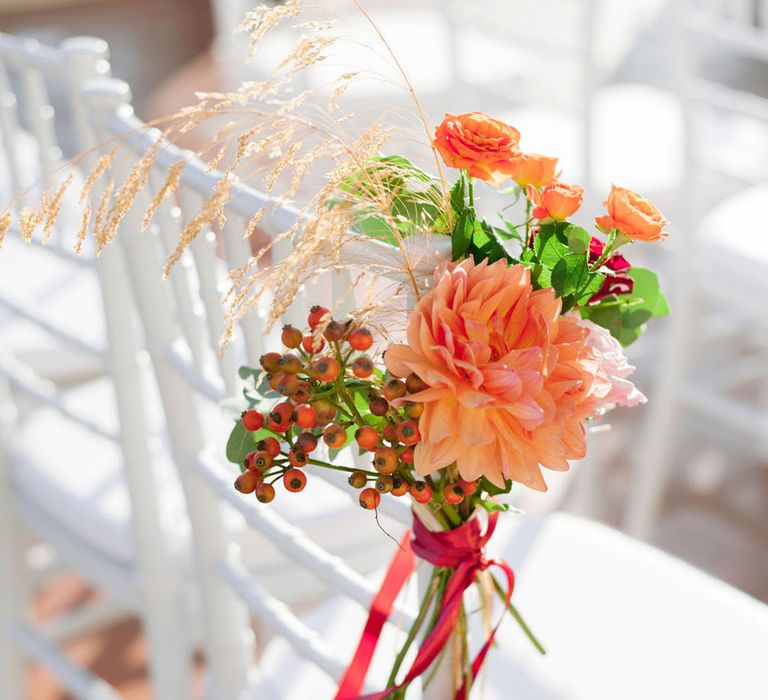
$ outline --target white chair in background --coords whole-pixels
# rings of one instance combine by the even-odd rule
[[[158,699],[189,697],[191,676],[185,600],[163,526],[183,515],[183,501],[178,500],[175,513],[167,498],[168,482],[158,478],[147,420],[147,400],[141,374],[141,344],[119,248],[112,248],[96,259],[89,241],[78,259],[71,248],[76,230],[63,219],[48,246],[36,239],[30,247],[22,247],[12,228],[0,259],[0,306],[59,341],[97,359],[107,373],[103,380],[67,386],[56,385],[29,366],[23,343],[15,344],[12,330],[4,326],[0,355],[0,598],[0,698],[23,698],[23,671],[27,659],[45,666],[75,698],[107,699],[119,697],[109,685],[73,664],[59,644],[131,613],[142,618],[151,658],[151,683]],[[72,152],[83,151],[93,143],[80,93],[82,82],[108,74],[107,45],[99,39],[73,38],[54,48],[0,34],[2,159],[15,192],[25,187],[20,178],[34,171],[46,186],[71,173],[84,182],[74,165],[63,166],[55,126],[69,139]],[[60,561],[106,595],[106,603],[85,606],[41,626],[33,623],[30,609],[35,591],[26,564],[26,544],[31,537],[50,546]],[[56,272],[63,286],[37,298],[25,295],[30,283],[45,282],[53,269],[45,261],[58,260],[63,268]],[[46,84],[52,84],[67,97],[68,118],[57,123],[46,96]],[[69,308],[55,308],[56,295],[67,296],[73,285],[80,286],[85,296],[69,295]],[[103,329],[95,339],[83,330],[92,326],[92,314],[102,314]],[[18,150],[32,138],[39,162]],[[19,130],[17,106],[28,121],[29,133]],[[9,77],[19,79],[19,93],[13,94]],[[96,163],[91,153],[81,160],[86,168]],[[164,511],[158,506],[158,495],[164,496]],[[62,352],[52,343],[50,353]]]
[[[669,39],[685,121],[686,178],[678,194],[682,206],[677,255],[671,273],[673,315],[667,323],[656,388],[651,394],[650,411],[637,458],[625,516],[625,529],[638,536],[650,537],[671,475],[675,447],[684,416],[695,414],[717,427],[728,450],[746,451],[758,459],[768,459],[768,319],[764,306],[768,268],[763,217],[768,190],[765,181],[768,175],[768,98],[706,79],[701,51],[720,56],[720,65],[733,65],[734,60],[768,63],[768,30],[754,26],[750,12],[734,13],[740,6],[726,2],[699,3],[675,0],[675,19]],[[735,139],[742,149],[725,147]],[[710,437],[718,437],[717,431],[709,431]]]
[[[189,503],[200,575],[204,582],[205,644],[211,671],[210,698],[331,698],[356,642],[376,586],[339,558],[332,556],[311,540],[313,532],[297,518],[288,522],[276,509],[278,501],[265,508],[231,489],[232,467],[222,462],[221,450],[206,445],[212,423],[203,406],[222,396],[225,366],[206,372],[196,368],[181,327],[174,318],[172,296],[157,275],[165,246],[162,236],[139,232],[144,202],[139,202],[126,218],[116,242],[126,254],[168,420],[172,444]],[[494,554],[505,556],[518,569],[518,602],[552,653],[539,659],[510,619],[503,624],[503,645],[493,651],[485,687],[490,698],[502,698],[518,692],[528,700],[643,698],[654,692],[717,699],[727,688],[744,700],[768,691],[758,660],[761,648],[768,642],[768,612],[763,605],[658,552],[599,526],[565,516],[520,521],[511,515],[490,547]],[[340,596],[302,617],[285,604],[285,590],[272,595],[265,585],[265,573],[248,570],[246,551],[229,546],[221,505],[237,508],[256,531],[287,555],[295,581],[304,582],[312,575],[325,579]],[[127,86],[113,80],[88,85],[85,92],[101,137],[119,136],[136,157],[151,147],[159,135],[143,126],[131,113]],[[295,212],[275,204],[259,193],[235,184],[222,236],[228,264],[238,264],[249,254],[241,233],[253,213],[266,206],[261,224],[270,235],[282,231],[294,220]],[[180,187],[181,203],[211,192],[220,177],[183,152],[165,143],[156,150],[157,181],[181,157],[187,160]],[[204,280],[219,263],[211,251],[213,236],[193,243],[193,266],[200,275],[199,296],[217,299]],[[263,349],[262,321],[255,313],[241,322],[237,333],[252,361]],[[256,666],[243,604],[277,636],[263,651]],[[413,613],[407,601],[400,602],[383,643],[384,656],[397,647],[397,628],[406,629]],[[383,499],[381,508],[405,525],[410,517],[404,500]],[[381,564],[394,547],[376,528],[368,512],[358,525],[381,538]],[[380,655],[368,687],[375,690],[387,663]],[[444,700],[446,694],[432,684],[422,697]],[[321,470],[309,474],[337,481],[331,472]],[[701,633],[708,620],[712,621],[711,635]],[[370,241],[371,254],[378,255],[378,243]],[[195,209],[177,212],[185,220]]]

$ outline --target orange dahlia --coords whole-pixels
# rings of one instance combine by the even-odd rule
[[[456,463],[461,477],[469,481],[484,476],[501,488],[508,478],[539,490],[547,490],[540,467],[567,471],[569,460],[583,458],[586,448],[583,421],[594,414],[611,385],[599,369],[599,359],[588,344],[589,330],[580,324],[578,317],[561,316],[561,303],[552,289],[533,290],[528,269],[519,265],[508,267],[506,261],[476,263],[470,259],[446,266],[437,276],[435,287],[416,305],[408,324],[408,344],[392,344],[385,354],[385,363],[392,374],[402,377],[414,372],[429,386],[405,398],[425,404],[419,427],[422,439],[415,451],[415,469],[423,475]]]

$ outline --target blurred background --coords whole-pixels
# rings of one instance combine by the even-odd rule
[[[768,198],[768,0],[704,0],[689,2],[682,22],[678,4],[660,0],[571,0],[554,4],[543,0],[369,0],[365,3],[410,76],[433,124],[447,112],[478,110],[509,122],[522,132],[522,149],[559,157],[565,181],[585,184],[586,200],[578,219],[585,224],[598,212],[612,182],[637,190],[656,204],[671,222],[669,241],[628,251],[630,261],[657,269],[672,306],[672,317],[656,321],[630,352],[637,383],[650,399],[644,408],[615,412],[591,437],[591,456],[568,474],[550,477],[550,492],[515,495],[529,513],[561,509],[600,520],[640,537],[768,603],[768,318],[764,306],[768,268],[768,233],[764,214]],[[241,0],[0,0],[0,31],[54,44],[74,35],[96,35],[109,43],[113,75],[130,83],[138,115],[150,121],[194,102],[194,92],[225,89],[268,75],[286,40],[278,31],[250,65],[245,65],[246,38],[233,33],[249,3]],[[71,643],[70,654],[105,677],[128,698],[147,698],[144,649],[139,624],[129,621]],[[41,593],[37,611],[41,620],[85,601],[92,593],[74,577],[67,577]],[[401,89],[383,82],[363,83],[353,96],[361,113],[409,106]],[[335,13],[350,33],[370,31],[350,1],[314,0],[321,13]],[[57,700],[66,697],[46,673],[35,671],[30,683],[30,700]],[[382,56],[350,49],[329,60],[334,67],[380,61]],[[326,75],[322,65],[306,79],[320,84]]]

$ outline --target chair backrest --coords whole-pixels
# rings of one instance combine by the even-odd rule
[[[46,246],[44,234],[31,239],[37,261],[50,259],[64,267],[73,280],[90,275],[95,279],[100,291],[104,330],[97,342],[80,333],[87,309],[76,309],[65,319],[47,312],[44,304],[34,303],[12,288],[0,290],[0,311],[9,310],[11,318],[22,318],[64,344],[96,358],[113,382],[119,429],[105,428],[100,416],[73,410],[64,390],[26,364],[23,348],[13,355],[6,343],[0,344],[0,373],[15,392],[56,410],[64,421],[70,421],[120,446],[132,512],[131,526],[138,559],[135,575],[154,586],[165,586],[174,596],[177,587],[159,519],[146,414],[146,403],[140,373],[141,345],[136,314],[131,302],[125,266],[119,249],[106,250],[98,259],[87,240],[79,257],[73,248],[79,223],[62,215]],[[9,198],[18,195],[31,186],[47,186],[73,175],[72,189],[76,198],[84,181],[82,170],[94,165],[95,158],[86,151],[94,142],[81,93],[83,82],[109,75],[108,50],[105,41],[85,37],[66,40],[58,47],[46,47],[37,42],[0,34],[0,169],[9,174]],[[0,440],[0,450],[7,452],[0,461],[6,468],[14,458],[24,459],[12,443]],[[48,87],[63,99],[63,118],[58,120],[48,97]],[[0,419],[12,435],[14,418],[11,411],[1,411]],[[41,267],[36,266],[25,271],[26,279],[39,281]],[[0,488],[13,490],[9,472],[0,474]],[[75,163],[68,163],[66,154],[86,153]],[[19,232],[11,228],[6,237],[6,246]],[[16,260],[3,259],[3,265],[19,265]],[[84,688],[68,688],[80,697]],[[27,180],[23,180],[30,171],[36,173]],[[71,546],[78,547],[75,535]]]
[[[182,290],[163,283],[160,273],[164,256],[175,243],[183,224],[197,213],[202,202],[211,195],[221,177],[192,155],[164,141],[157,148],[146,197],[140,196],[126,216],[116,241],[125,251],[165,409],[172,447],[187,497],[205,600],[205,645],[214,685],[220,697],[234,698],[254,680],[252,648],[248,640],[244,603],[259,620],[292,643],[296,651],[338,679],[346,663],[322,640],[322,635],[308,628],[281,600],[268,593],[260,581],[248,572],[238,552],[229,547],[228,534],[221,518],[222,505],[228,504],[242,513],[248,523],[293,561],[366,609],[376,592],[367,579],[317,545],[270,507],[259,506],[254,498],[245,498],[232,488],[233,467],[225,463],[222,452],[210,446],[217,437],[220,444],[231,423],[211,421],[205,405],[219,412],[218,401],[240,392],[237,365],[246,362],[255,367],[265,348],[265,323],[258,313],[252,313],[239,322],[233,342],[218,360],[217,340],[224,322],[220,298],[226,282],[226,270],[242,264],[252,254],[243,235],[248,221],[262,208],[266,211],[259,225],[271,236],[288,229],[297,213],[236,182],[225,210],[226,222],[220,232],[221,258],[216,251],[217,235],[203,231],[191,245],[189,266],[171,272],[171,277],[182,271],[186,277]],[[118,81],[102,81],[89,85],[84,92],[101,141],[117,137],[133,158],[121,159],[127,163],[146,153],[161,135],[145,126],[132,113],[128,86]],[[146,233],[140,232],[143,212],[168,175],[169,169],[180,160],[185,162],[174,202],[169,202]],[[190,296],[187,305],[198,309],[206,329],[207,343],[201,365],[196,365],[177,299],[180,292]],[[344,288],[349,280],[336,280],[307,289],[313,303],[332,303],[334,286]],[[405,523],[410,519],[406,504],[385,498],[388,504],[381,509]],[[318,470],[318,476],[346,485],[346,480],[327,470]],[[399,619],[406,625],[414,617],[406,611]],[[278,258],[286,253],[277,246],[272,253]],[[380,254],[380,244],[372,242],[373,254]]]

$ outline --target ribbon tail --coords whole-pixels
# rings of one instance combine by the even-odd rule
[[[357,697],[363,685],[384,625],[390,614],[396,599],[415,569],[415,557],[410,542],[411,533],[406,531],[389,566],[379,590],[372,602],[367,621],[352,660],[340,682],[335,700],[350,700]]]

